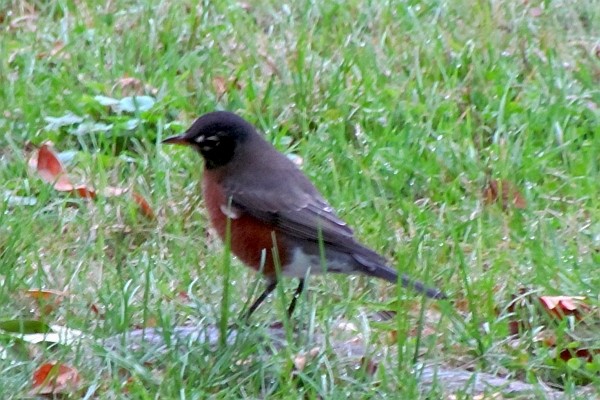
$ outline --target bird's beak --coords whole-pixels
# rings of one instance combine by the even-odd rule
[[[183,135],[177,135],[169,137],[161,141],[163,142],[160,143],[167,144],[187,145],[189,146],[190,144],[189,140],[186,137],[184,133]]]

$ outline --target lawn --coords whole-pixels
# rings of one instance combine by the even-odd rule
[[[551,398],[592,398],[600,389],[600,9],[594,0],[557,1],[463,0],[243,2],[172,0],[3,0],[0,4],[0,334],[0,398],[34,397],[40,389],[74,398],[466,398]],[[285,308],[296,283],[287,279],[245,326],[237,319],[263,287],[260,277],[230,257],[209,225],[200,193],[202,159],[188,149],[162,146],[161,139],[184,131],[199,115],[217,109],[234,111],[253,123],[278,149],[293,158],[365,244],[384,254],[398,270],[443,289],[451,299],[435,302],[376,279],[335,275],[313,277],[292,321],[285,320]],[[94,200],[59,190],[31,165],[43,143],[58,155],[73,184],[96,190]],[[424,368],[468,372],[530,385],[532,390],[515,393],[497,386],[483,392],[470,380],[452,388],[443,380],[423,381]],[[228,342],[175,344],[176,327],[223,328],[223,322],[238,336]],[[140,328],[154,329],[165,343],[161,351],[145,346],[117,350],[101,342]],[[69,344],[31,343],[29,335],[52,326],[84,333],[85,338]],[[64,384],[35,383],[35,376],[54,362],[70,369],[72,375],[58,373]],[[129,190],[122,195],[106,196],[112,187]]]

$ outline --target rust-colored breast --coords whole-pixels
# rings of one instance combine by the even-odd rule
[[[273,229],[265,223],[244,213],[238,215],[234,212],[229,212],[231,219],[231,251],[243,262],[248,266],[256,270],[260,270],[263,253],[265,254],[263,273],[268,276],[273,276],[275,272],[275,265],[273,255]],[[219,183],[219,174],[205,169],[203,181],[203,196],[211,223],[220,237],[224,242],[228,217],[222,210],[227,210],[228,200]],[[278,242],[277,251],[282,268],[287,264],[288,256],[286,249]]]

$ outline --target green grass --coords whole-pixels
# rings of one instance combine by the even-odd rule
[[[126,360],[91,361],[80,348],[49,349],[38,346],[24,354],[0,358],[0,397],[20,396],[31,388],[31,372],[44,361],[62,359],[79,369],[86,388],[102,399],[123,396],[123,383],[131,376],[127,394],[132,398],[275,397],[279,398],[418,397],[419,383],[411,371],[418,342],[420,359],[560,387],[572,398],[582,386],[600,388],[600,361],[562,363],[536,337],[537,329],[549,326],[561,343],[572,327],[525,306],[520,312],[530,324],[517,340],[509,339],[507,306],[523,287],[537,295],[585,295],[597,315],[600,255],[600,43],[600,9],[593,0],[531,2],[458,0],[313,2],[305,1],[244,6],[239,2],[152,1],[4,0],[0,5],[0,177],[3,192],[37,199],[33,206],[0,204],[0,320],[36,318],[82,330],[98,339],[144,326],[170,327],[191,322],[218,323],[222,315],[224,250],[207,224],[198,184],[202,174],[201,160],[189,150],[161,147],[160,138],[183,130],[200,114],[217,109],[236,111],[257,125],[279,150],[302,157],[304,171],[365,243],[382,252],[401,270],[443,288],[462,305],[443,304],[419,317],[419,298],[379,281],[339,276],[311,277],[308,295],[300,302],[296,323],[302,329],[289,347],[269,356],[269,342],[249,332],[234,345],[216,348],[193,347],[183,354],[173,347],[158,361],[144,364],[144,354],[130,354]],[[148,199],[158,217],[150,222],[125,198],[101,198],[90,202],[59,194],[27,170],[30,149],[50,139],[59,151],[76,151],[68,168],[72,176],[98,186],[133,186]],[[357,325],[380,363],[374,377],[327,346],[301,372],[294,371],[293,359],[300,350],[310,351],[312,334],[339,335],[341,319]],[[117,84],[122,77],[134,77],[143,84],[137,93],[157,97],[150,111],[117,115],[93,99],[100,94],[119,99],[134,92]],[[258,277],[233,260],[228,315],[233,319],[246,307]],[[524,210],[484,204],[482,192],[489,178],[512,181],[528,204]],[[33,287],[68,291],[69,295],[52,313],[43,316],[22,294]],[[46,130],[46,117],[58,117],[73,113],[92,123],[113,124],[109,131],[73,134],[79,124]],[[256,326],[281,319],[285,308],[277,292],[251,320]],[[398,319],[390,324],[370,323],[366,317],[383,308],[398,310]],[[435,333],[419,337],[413,330],[421,319]],[[138,128],[127,130],[127,122],[138,117]],[[225,94],[215,88],[222,79],[227,84]],[[591,341],[597,345],[600,335],[592,330]],[[295,283],[286,282],[288,300]]]

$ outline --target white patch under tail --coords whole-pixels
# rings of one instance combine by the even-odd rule
[[[240,210],[232,206],[224,205],[220,205],[220,209],[223,214],[229,218],[233,220],[239,218],[242,214]]]
[[[291,262],[287,265],[282,273],[283,276],[290,277],[302,278],[306,276],[308,270],[310,269],[310,274],[321,274],[325,272],[350,273],[356,270],[349,264],[341,260],[331,259],[327,260],[325,268],[322,267],[320,256],[312,254],[308,254],[303,251],[301,247],[298,247],[293,250]]]

